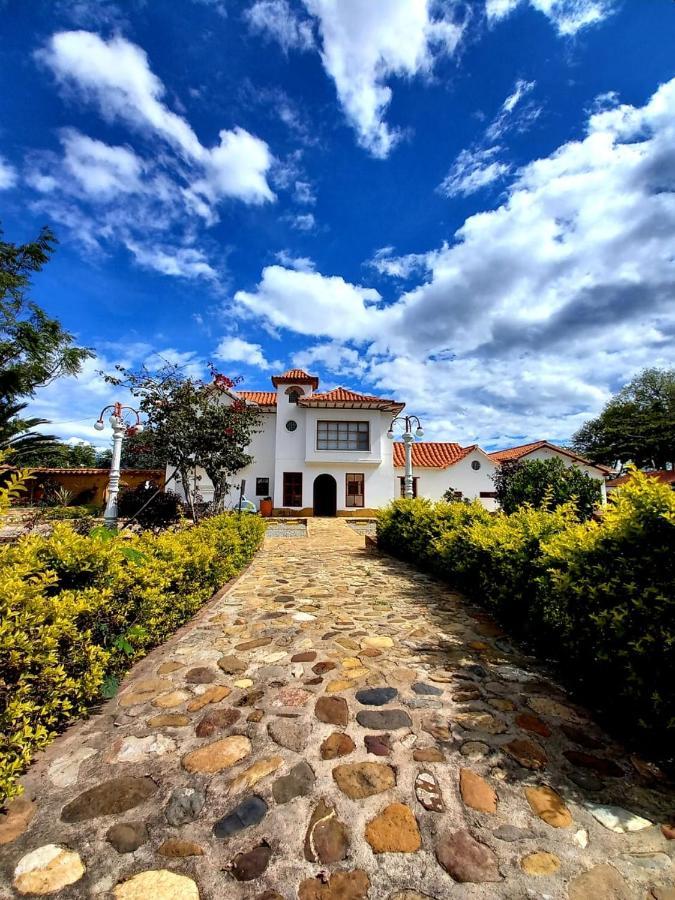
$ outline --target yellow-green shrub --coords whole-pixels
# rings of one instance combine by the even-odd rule
[[[601,521],[578,524],[542,542],[541,616],[549,629],[556,635],[570,671],[598,705],[611,701],[626,719],[649,731],[653,742],[667,743],[675,733],[675,494],[669,487],[637,471],[625,486],[615,493]]]
[[[187,526],[157,535],[115,534],[99,528],[87,536],[77,534],[69,524],[57,524],[50,536],[32,535],[0,547],[0,800],[17,793],[16,780],[36,750],[46,745],[60,727],[114,689],[117,677],[135,660],[166,638],[198,610],[217,588],[239,572],[257,550],[264,533],[264,523],[255,516],[222,515],[192,527]]]
[[[614,493],[600,521],[580,523],[573,503],[549,510],[523,506],[510,515],[490,515],[470,504],[433,504],[426,501],[395,501],[378,517],[378,541],[382,548],[433,572],[492,610],[504,625],[560,664],[560,676],[582,689],[589,701],[605,711],[620,709],[625,729],[631,737],[641,728],[648,732],[652,745],[667,746],[675,731],[675,494],[667,487],[637,471],[627,485]]]

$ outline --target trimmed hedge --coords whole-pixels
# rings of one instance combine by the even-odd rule
[[[85,713],[90,705],[115,693],[119,677],[137,660],[168,637],[207,601],[215,590],[241,571],[260,545],[266,527],[259,517],[227,514],[156,535],[117,533],[99,527],[89,535],[79,535],[69,523],[56,524],[50,536],[32,535],[0,547],[0,802],[20,791],[15,780],[27,766],[36,750],[43,748],[68,721]]]
[[[487,513],[477,502],[470,504],[431,503],[424,500],[396,500],[378,515],[378,546],[441,577],[492,612],[507,629],[528,641],[541,655],[558,661],[561,675],[603,713],[617,718],[628,736],[648,737],[653,748],[671,754],[675,727],[675,492],[637,471],[626,485],[613,493],[600,521],[579,522],[573,502],[551,511],[522,507],[510,515]]]

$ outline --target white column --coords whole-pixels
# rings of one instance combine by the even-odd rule
[[[405,460],[404,495],[405,499],[413,499],[413,493],[412,455],[412,443],[414,439],[412,432],[407,430],[402,436],[404,444]]]
[[[116,528],[117,524],[117,513],[120,473],[122,443],[123,437],[126,431],[126,425],[122,422],[113,425],[113,447],[108,489],[108,496],[104,516],[104,524],[110,528]]]

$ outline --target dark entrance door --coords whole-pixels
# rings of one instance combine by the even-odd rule
[[[315,516],[335,516],[337,505],[337,486],[335,478],[328,474],[322,474],[315,478],[313,486],[313,510]]]

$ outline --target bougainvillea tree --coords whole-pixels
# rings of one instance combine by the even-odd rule
[[[202,469],[213,484],[213,510],[220,510],[231,485],[231,478],[253,460],[248,450],[253,435],[261,428],[261,412],[237,396],[236,387],[241,379],[231,379],[210,367],[212,377],[207,381],[186,376],[180,367],[167,362],[155,371],[144,367],[136,372],[117,366],[117,374],[105,376],[110,383],[128,388],[135,398],[152,434],[155,447],[160,447],[169,467],[173,467],[183,489],[189,511],[195,521],[198,516],[199,484],[197,473]]]

